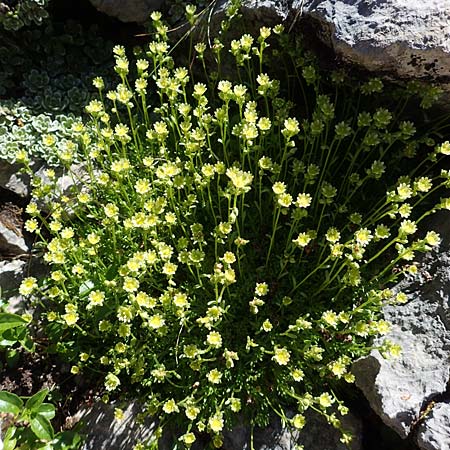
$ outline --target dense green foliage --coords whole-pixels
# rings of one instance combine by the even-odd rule
[[[20,397],[13,393],[2,390],[0,394],[0,417],[2,450],[26,449],[59,450],[74,450],[80,447],[81,437],[77,433],[69,431],[55,433],[51,421],[55,417],[56,409],[54,405],[44,402],[49,393],[48,389],[42,389],[29,398]],[[17,366],[21,349],[31,352],[36,352],[36,347],[29,328],[33,317],[29,314],[18,315],[7,311],[8,302],[0,301],[0,351],[1,361],[0,370],[8,367],[12,369]]]

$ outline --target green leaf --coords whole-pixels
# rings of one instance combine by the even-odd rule
[[[18,340],[12,340],[3,338],[3,339],[0,340],[0,347],[10,347],[14,345],[17,341]]]
[[[0,394],[0,412],[11,413],[15,415],[19,414],[21,410],[23,405],[23,401],[16,394],[10,393],[6,391],[2,391]]]
[[[18,336],[21,329],[26,329],[26,328],[23,324],[22,326],[8,329],[0,333],[2,340],[13,341],[12,345],[17,342],[19,341]]]
[[[39,408],[45,399],[48,393],[48,389],[43,389],[28,399],[25,405],[25,408],[33,412],[37,412]]]
[[[31,418],[30,425],[32,430],[37,437],[42,440],[47,441],[52,440],[54,433],[53,428],[49,420],[45,417],[41,415],[36,415],[32,420]]]
[[[17,438],[14,438],[15,434],[16,434],[17,428],[13,426],[10,426],[6,432],[3,443],[3,450],[14,450],[16,447]]]
[[[22,325],[27,324],[27,321],[20,316],[16,314],[8,313],[0,313],[0,333],[8,329],[15,328]]]
[[[13,438],[17,430],[18,429],[14,426],[10,426],[7,430],[7,431],[4,436],[4,438],[5,440]]]
[[[3,443],[3,450],[13,450],[17,447],[16,446],[17,439],[13,438],[10,438],[6,437]]]
[[[45,328],[46,335],[50,338],[50,341],[57,342],[61,341],[62,336],[64,332],[64,328],[62,324],[57,322],[50,322]],[[56,344],[52,344],[48,347],[50,348],[55,347]],[[54,353],[56,353],[56,350],[53,350]]]
[[[57,433],[53,442],[53,450],[72,450],[79,449],[80,445],[81,445],[82,441],[81,435],[74,431],[65,431],[63,432]]]
[[[37,414],[41,415],[45,417],[49,420],[53,419],[55,415],[55,409],[54,405],[47,403],[42,403],[37,410]]]
[[[52,444],[51,443],[47,443],[42,446],[39,447],[35,450],[53,450],[54,448]]]
[[[20,344],[21,344],[23,348],[29,352],[34,352],[35,350],[35,344],[28,334],[24,337],[24,338],[20,340]]]

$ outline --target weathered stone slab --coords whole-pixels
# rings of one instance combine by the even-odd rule
[[[304,17],[316,19],[320,25],[328,30],[328,39],[335,52],[347,60],[360,65],[369,70],[387,72],[400,78],[417,78],[446,77],[450,75],[450,0],[305,0]]]
[[[0,288],[2,293],[2,297],[8,294],[8,291],[12,291],[18,289],[23,278],[27,263],[23,260],[18,259],[10,261],[0,261]]]
[[[77,422],[81,421],[84,425],[82,431],[87,437],[82,450],[115,450],[132,449],[137,442],[145,442],[153,437],[158,424],[147,417],[143,422],[138,420],[139,415],[142,411],[142,407],[136,400],[123,407],[125,417],[119,421],[114,418],[114,411],[115,405],[109,404],[97,403],[90,407],[83,407],[70,421]],[[328,424],[323,417],[311,411],[307,416],[307,423],[303,431],[291,430],[282,427],[280,421],[274,418],[266,429],[255,429],[254,434],[253,446],[255,450],[293,450],[297,445],[302,444],[305,450],[362,450],[362,422],[351,413],[343,418],[343,427],[354,435],[354,440],[349,448],[340,442],[340,433]],[[223,448],[233,450],[248,450],[250,441],[250,427],[243,424],[230,431],[225,431],[223,437],[224,443]],[[159,450],[172,450],[182,431],[175,428],[168,428],[159,441]],[[205,442],[200,438],[192,445],[192,450],[201,450],[205,448]]]
[[[148,20],[151,12],[160,8],[163,3],[163,0],[90,0],[94,7],[96,7],[99,11],[116,18],[124,22],[137,22],[142,23]]]
[[[409,302],[403,305],[387,306],[384,309],[385,318],[393,324],[392,330],[386,337],[392,341],[401,345],[403,351],[398,359],[384,359],[378,351],[374,351],[367,357],[356,362],[353,368],[357,384],[366,396],[375,412],[379,415],[385,424],[392,428],[403,438],[408,436],[419,418],[422,410],[437,395],[445,392],[450,379],[450,245],[449,214],[446,212],[436,217],[434,224],[431,228],[441,232],[443,239],[440,251],[425,256],[419,266],[419,277],[412,279],[405,279],[395,288],[408,294]]]
[[[27,253],[30,251],[24,239],[22,234],[11,228],[7,224],[0,222],[0,253],[8,255],[17,255]]]
[[[392,80],[422,81],[427,83],[431,81],[442,89],[444,94],[438,102],[441,107],[447,109],[450,96],[450,0],[243,0],[242,12],[250,29],[245,31],[255,34],[261,26],[271,26],[277,23],[284,23],[292,33],[306,32],[309,40],[323,42],[337,57],[330,56],[331,61],[338,60],[346,62],[350,67],[355,66]],[[219,0],[214,7],[214,14],[208,18],[208,31],[212,36],[220,30],[220,22],[224,17],[224,12],[232,0]]]
[[[417,442],[420,448],[424,450],[435,450],[450,449],[450,403],[446,402],[447,403],[439,403],[433,406],[430,412],[419,427],[417,437]]]
[[[21,165],[9,163],[9,162],[0,158],[0,187],[7,189],[18,195],[22,197],[27,197],[30,193],[30,180],[28,175],[24,174],[20,174],[19,171],[22,167]]]
[[[114,410],[118,405],[97,402],[91,407],[85,406],[72,418],[73,422],[81,421],[84,425],[82,433],[86,435],[86,439],[81,450],[119,450],[132,449],[136,443],[150,439],[154,432],[156,427],[156,423],[147,420],[142,423],[138,420],[139,415],[142,411],[142,406],[137,402],[131,402],[125,407],[123,407],[124,415],[122,420],[115,419],[114,414]]]

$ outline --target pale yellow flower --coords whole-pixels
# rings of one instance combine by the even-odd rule
[[[171,414],[175,412],[179,412],[179,409],[174,399],[168,399],[164,404],[162,410],[167,414]]]
[[[319,405],[323,408],[327,408],[331,406],[334,402],[334,398],[328,393],[326,392],[322,394],[317,398]]]
[[[213,416],[209,418],[208,423],[209,427],[213,433],[218,433],[223,430],[224,424],[223,416],[221,412],[218,412]]]
[[[282,347],[284,348],[275,347],[274,352],[274,356],[271,358],[273,359],[280,365],[286,365],[289,363],[290,359],[290,354],[289,352],[286,348]]]
[[[158,329],[164,326],[165,322],[164,318],[159,314],[158,314],[151,316],[148,321],[148,325],[153,329]]]
[[[250,189],[249,187],[253,180],[253,176],[251,173],[243,171],[237,168],[227,168],[226,174],[230,179],[234,187],[239,191],[246,192]]]
[[[37,279],[33,277],[26,277],[22,282],[19,288],[19,293],[22,295],[27,296],[31,294],[38,286],[37,281]]]
[[[222,345],[222,337],[220,333],[215,331],[211,331],[207,336],[207,337],[206,341],[208,345],[210,345],[215,348],[220,348]]]
[[[209,373],[208,371],[207,377],[208,381],[213,384],[219,384],[221,381],[222,377],[222,373],[216,369],[212,369]]]

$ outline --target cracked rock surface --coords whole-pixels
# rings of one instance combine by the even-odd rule
[[[404,439],[411,433],[420,417],[421,413],[433,399],[446,392],[450,377],[450,240],[449,214],[441,213],[435,220],[430,228],[440,232],[443,239],[439,252],[426,255],[420,263],[418,277],[404,280],[395,288],[406,293],[409,300],[405,305],[386,306],[384,310],[385,318],[392,323],[392,331],[385,337],[402,346],[402,353],[399,358],[384,359],[378,351],[374,351],[367,357],[356,362],[353,368],[356,378],[356,383],[366,396],[375,412],[380,416],[384,423],[396,431]],[[420,447],[426,449],[433,447]]]
[[[18,259],[10,261],[7,260],[0,261],[0,285],[2,292],[2,296],[8,295],[9,291],[13,291],[18,289],[20,285],[21,281],[24,277],[25,272],[26,268],[26,261]]]
[[[446,77],[450,75],[450,0],[305,0],[305,14],[312,17],[329,30],[329,42],[335,51],[346,59],[359,64],[370,70],[389,72],[401,78]]]
[[[417,437],[417,442],[420,448],[424,450],[435,450],[450,449],[450,402],[443,402],[435,405],[419,427]]]
[[[87,438],[81,450],[117,450],[130,449],[139,441],[144,441],[152,437],[158,424],[147,417],[143,423],[139,422],[138,418],[143,409],[138,401],[132,401],[124,407],[124,418],[120,421],[114,420],[114,411],[115,405],[111,404],[96,403],[92,406],[85,406],[70,420],[74,422],[82,421],[85,425],[83,432]],[[254,450],[294,450],[298,444],[302,444],[305,450],[362,450],[362,421],[352,414],[345,416],[343,420],[343,427],[354,434],[354,440],[349,448],[340,442],[341,433],[328,424],[323,417],[313,412],[308,412],[306,427],[300,431],[283,428],[279,420],[273,418],[269,426],[263,429],[255,429],[253,446]],[[224,448],[234,450],[248,450],[250,439],[250,427],[242,424],[237,426],[231,431],[224,431]],[[159,448],[163,450],[172,450],[178,438],[184,431],[173,426],[165,430],[159,442]],[[200,438],[192,445],[192,450],[201,450],[206,448],[206,443]]]
[[[23,222],[22,217],[22,209],[16,205],[10,202],[0,202],[0,255],[4,255],[13,256],[28,253],[29,249],[22,232]]]
[[[94,7],[96,7],[99,11],[116,18],[123,22],[137,22],[142,23],[148,20],[151,12],[160,8],[163,3],[163,0],[90,0]]]
[[[8,190],[22,197],[27,197],[30,193],[30,180],[28,175],[20,173],[20,169],[23,167],[19,164],[13,164],[5,160],[0,159],[0,187]]]
[[[419,79],[440,78],[444,79],[450,75],[450,0],[243,0],[244,12],[256,28],[274,21],[281,22],[287,20],[288,27],[293,20],[299,22],[300,18],[314,24],[312,28],[318,37],[334,50],[343,59],[362,66],[367,70],[386,72],[398,78],[408,78]],[[223,11],[230,0],[223,0],[218,2],[217,11]]]
[[[86,435],[86,439],[81,450],[107,450],[132,449],[137,442],[149,439],[152,435],[157,427],[156,423],[146,419],[143,424],[138,421],[138,416],[142,411],[142,406],[136,401],[132,401],[125,407],[123,407],[124,415],[123,419],[119,421],[114,418],[114,410],[119,405],[98,402],[91,406],[82,407],[80,410],[72,419],[74,423],[80,421],[84,424],[83,431]]]
[[[243,0],[243,13],[253,33],[256,33],[260,26],[269,26],[282,22],[294,33],[304,30],[307,34],[324,43],[342,61],[393,80],[433,81],[439,85],[445,94],[439,102],[440,106],[447,109],[450,96],[450,0]],[[209,29],[218,30],[224,11],[231,0],[219,0],[215,7],[215,18],[208,23]]]

